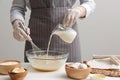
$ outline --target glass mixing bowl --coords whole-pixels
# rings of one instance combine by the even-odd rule
[[[67,61],[68,55],[69,53],[64,52],[56,51],[49,50],[49,51],[48,55],[46,50],[37,51],[29,50],[27,52],[26,50],[26,55],[28,59],[28,60],[32,66],[34,68],[41,71],[54,71],[58,69],[62,66],[65,65],[66,59]]]

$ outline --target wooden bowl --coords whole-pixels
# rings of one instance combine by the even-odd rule
[[[16,67],[21,67],[21,65],[20,61],[14,60],[0,60],[0,74],[7,75],[9,70],[10,70]]]
[[[68,77],[75,79],[81,79],[79,80],[87,78],[89,74],[91,71],[91,67],[85,63],[87,66],[87,68],[85,69],[77,69],[70,66],[70,64],[66,64],[65,67],[66,73]]]
[[[11,70],[8,72],[11,79],[12,80],[23,80],[26,76],[28,74],[28,70],[24,68],[25,71],[24,72],[16,73],[12,72],[12,70]]]

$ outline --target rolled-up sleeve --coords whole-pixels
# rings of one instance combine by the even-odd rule
[[[82,5],[86,10],[86,16],[84,17],[88,17],[93,11],[94,13],[94,11],[96,7],[96,2],[95,4],[94,0],[80,0],[81,7]]]
[[[26,5],[25,0],[13,0],[12,5],[10,12],[10,18],[11,22],[15,20],[15,19],[19,19],[23,21],[24,22],[25,17]]]

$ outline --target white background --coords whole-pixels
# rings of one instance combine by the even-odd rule
[[[79,27],[80,35],[80,39],[81,47],[82,57],[84,60],[88,60],[91,59],[92,55],[95,54],[120,54],[120,8],[119,10],[120,4],[120,0],[95,0],[97,7],[94,13],[88,17],[89,18],[82,20],[84,21],[79,21],[78,25]],[[24,54],[24,42],[19,42],[15,40],[14,39],[12,35],[12,25],[11,27],[9,16],[10,8],[12,1],[13,0],[0,0],[0,60],[10,59],[14,59],[22,61],[25,61],[23,60]],[[26,17],[26,24],[28,21],[30,12],[28,10]]]

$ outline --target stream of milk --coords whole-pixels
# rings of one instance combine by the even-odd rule
[[[52,38],[53,34],[51,34],[49,40],[47,50],[47,56],[48,56],[50,45]]]

